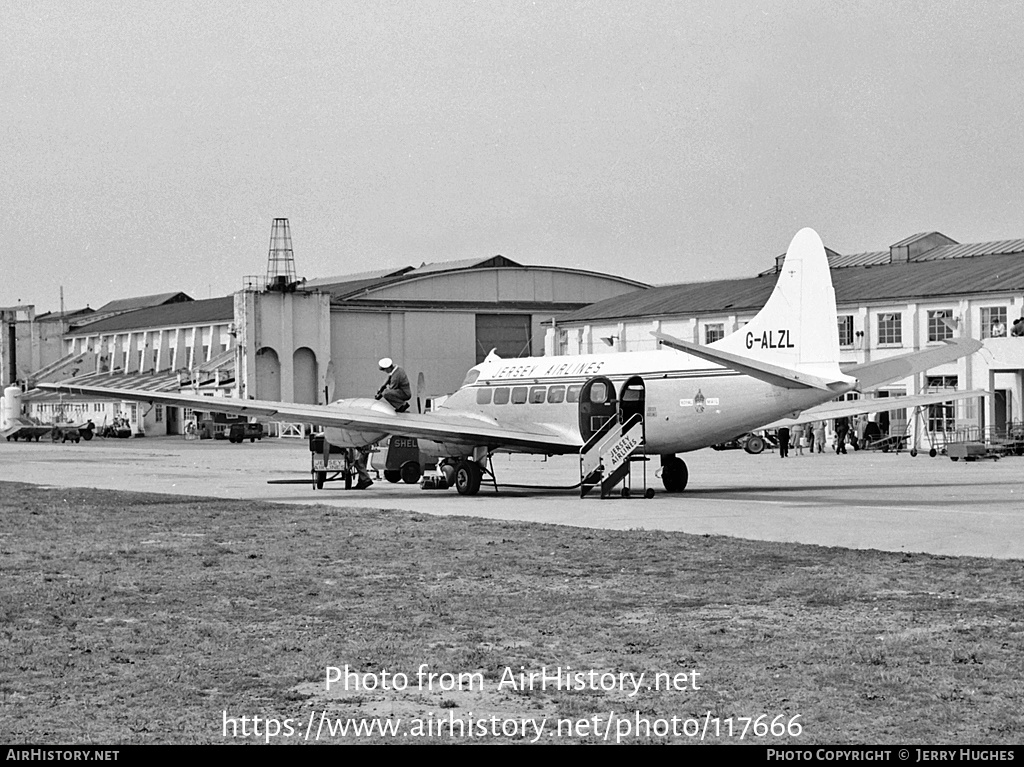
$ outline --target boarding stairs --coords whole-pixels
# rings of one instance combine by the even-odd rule
[[[600,486],[600,498],[608,498],[616,486],[623,482],[621,497],[629,497],[632,490],[632,465],[639,462],[642,467],[642,488],[644,497],[652,497],[654,492],[646,487],[646,481],[645,424],[642,416],[638,413],[633,415],[624,422],[620,422],[618,418],[611,418],[580,448],[580,498],[584,497],[595,487]]]

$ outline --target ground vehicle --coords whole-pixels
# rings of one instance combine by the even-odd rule
[[[264,436],[264,432],[262,423],[246,422],[244,423],[232,423],[228,430],[228,440],[233,443],[241,443],[246,439],[253,443]]]

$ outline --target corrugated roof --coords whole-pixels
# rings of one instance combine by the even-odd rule
[[[180,302],[131,311],[84,325],[72,331],[71,335],[91,335],[155,327],[171,327],[232,322],[234,318],[234,296],[227,296],[218,298]]]
[[[412,270],[412,274],[419,275],[437,272],[455,271],[474,268],[490,268],[521,267],[522,265],[500,255],[481,257],[444,262],[426,263]]]
[[[838,305],[850,305],[958,295],[1017,292],[1024,290],[1024,254],[999,254],[972,260],[957,259],[841,268],[831,272]],[[596,303],[560,318],[559,324],[641,317],[684,316],[707,314],[757,312],[767,301],[776,283],[776,274],[767,274],[752,278],[665,286],[638,291]]]
[[[1024,252],[1024,239],[1018,239],[962,244],[955,244],[940,246],[917,256],[913,259],[918,262],[944,259],[966,258],[1002,254],[1020,253]]]
[[[939,233],[934,231],[928,232],[920,232],[909,236],[891,245],[891,247],[903,247],[912,244],[918,240]]]
[[[344,285],[352,283],[380,280],[404,274],[412,270],[411,266],[374,270],[323,278],[307,279],[304,288],[318,288]]]
[[[875,251],[844,255],[836,254],[835,257],[830,256],[828,260],[830,267],[834,269],[855,266],[860,266],[882,264],[888,264],[890,261],[890,251],[886,250],[884,251]]]
[[[191,297],[182,292],[170,292],[146,296],[117,299],[101,307],[96,312],[103,314],[114,312],[121,312],[158,306],[166,304],[187,301],[192,301]]]

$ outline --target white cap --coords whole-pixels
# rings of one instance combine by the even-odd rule
[[[378,365],[381,370],[386,370],[393,366],[393,362],[391,358],[386,357],[379,360]]]

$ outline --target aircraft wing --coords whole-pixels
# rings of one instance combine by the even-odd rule
[[[934,394],[873,398],[844,401],[833,401],[805,410],[795,417],[776,420],[758,429],[774,429],[823,420],[918,407],[989,395],[986,390],[969,390]]]
[[[868,362],[843,369],[843,373],[858,379],[856,388],[862,392],[885,382],[908,377],[945,363],[950,362],[977,351],[983,347],[983,342],[970,338],[946,339],[942,345],[915,352]]]
[[[202,396],[170,392],[160,392],[62,384],[38,384],[39,389],[69,394],[77,394],[116,400],[124,400],[191,408],[203,412],[217,412],[250,417],[277,418],[329,427],[414,437],[443,443],[516,449],[555,454],[578,451],[580,445],[554,429],[539,423],[532,428],[514,430],[468,416],[441,412],[427,414],[387,413],[365,406],[356,406],[343,402],[331,405],[314,405]]]

